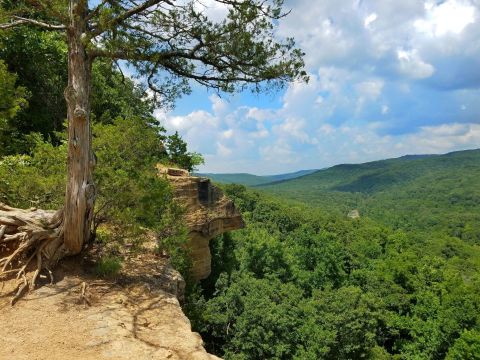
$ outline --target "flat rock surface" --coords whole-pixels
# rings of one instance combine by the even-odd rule
[[[54,285],[43,285],[21,299],[12,307],[10,303],[13,281],[0,283],[0,359],[22,360],[47,359],[136,359],[185,359],[204,360],[219,359],[205,351],[201,337],[196,333],[192,332],[190,322],[183,313],[175,293],[181,285],[176,272],[157,258],[143,256],[126,267],[126,274],[113,281],[97,280],[79,270],[77,265],[70,266],[68,261],[61,264],[55,274],[57,281]]]

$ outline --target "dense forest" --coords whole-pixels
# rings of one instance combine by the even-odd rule
[[[340,165],[289,181],[278,182],[262,186],[263,189],[286,198],[295,199],[331,212],[346,214],[353,209],[358,209],[360,213],[389,226],[407,231],[431,233],[436,232],[460,238],[472,244],[480,245],[480,150],[467,150],[442,155],[420,156],[410,156],[355,165]]]
[[[429,233],[411,226],[393,228],[367,217],[352,219],[324,209],[261,194],[239,185],[227,185],[225,189],[242,211],[248,225],[246,229],[218,238],[212,245],[214,274],[192,293],[187,308],[196,329],[200,331],[210,350],[229,359],[477,359],[480,353],[480,249],[475,241],[466,240],[446,227],[444,232]]]

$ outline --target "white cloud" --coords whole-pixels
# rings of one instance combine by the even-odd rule
[[[217,95],[213,93],[209,98],[212,104],[212,109],[215,115],[219,116],[223,115],[227,110],[228,112],[228,103]]]
[[[407,51],[402,49],[397,51],[397,57],[399,61],[399,72],[413,79],[423,79],[432,76],[435,71],[435,69],[432,65],[427,63],[422,60],[418,54],[418,50],[413,50]]]
[[[216,147],[217,145],[217,154],[221,157],[227,157],[231,155],[232,154],[232,150],[226,146],[222,144],[217,142]]]
[[[371,80],[367,80],[360,83],[356,85],[356,88],[359,95],[363,98],[373,100],[377,99],[381,94],[384,86],[384,81],[383,81],[379,79],[375,79]]]
[[[290,145],[281,141],[279,141],[274,144],[270,145],[260,148],[260,153],[262,157],[262,161],[269,162],[274,162],[278,164],[287,164],[289,165],[297,161],[297,158],[292,150]]]
[[[376,13],[373,13],[371,14],[365,18],[364,23],[364,27],[368,29],[369,28],[371,27],[372,23],[373,23],[377,20],[378,16]]]
[[[218,119],[211,114],[203,110],[199,110],[191,113],[186,116],[178,116],[168,117],[165,119],[167,127],[176,131],[188,131],[195,128],[199,127],[210,128],[218,128]]]
[[[450,0],[437,4],[432,1],[428,1],[425,3],[426,17],[415,21],[414,25],[417,31],[421,32],[433,37],[439,37],[448,34],[459,34],[470,24],[474,23],[475,19],[475,7],[466,1]]]
[[[304,120],[300,118],[287,117],[282,123],[273,127],[273,130],[277,137],[281,139],[294,139],[302,143],[315,143],[316,139],[309,136],[305,130],[306,125]]]
[[[228,101],[215,95],[209,96],[210,110],[199,110],[180,115],[158,114],[167,128],[171,131],[179,130],[186,139],[191,149],[203,153],[207,162],[205,170],[221,172],[248,171],[261,174],[276,173],[307,168],[317,168],[344,162],[360,162],[403,155],[407,153],[438,153],[480,146],[480,104],[478,100],[480,85],[480,27],[478,23],[480,16],[478,0],[448,0],[442,1],[424,0],[321,0],[286,0],[286,7],[293,10],[291,14],[279,22],[277,34],[283,37],[294,37],[297,43],[306,53],[307,70],[311,77],[310,83],[291,83],[281,95],[281,104],[271,109],[255,101],[255,106],[246,105],[240,101]],[[225,15],[226,8],[211,0],[205,0],[204,9],[211,18],[218,19]]]
[[[276,116],[274,112],[268,109],[260,109],[256,107],[252,107],[254,108],[249,108],[246,115],[247,118],[262,122],[262,121],[271,120]]]
[[[228,13],[228,5],[214,0],[201,0],[203,1],[198,1],[194,3],[197,11],[200,11],[206,15],[210,19],[215,22],[220,22],[225,18]]]
[[[230,130],[223,131],[222,134],[222,138],[227,139],[231,139],[234,135],[234,130],[232,129],[228,129]]]

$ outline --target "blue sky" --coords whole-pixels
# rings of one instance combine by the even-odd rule
[[[309,84],[293,83],[284,91],[273,95],[257,96],[247,93],[221,97],[196,87],[192,95],[179,100],[174,111],[166,113],[160,109],[155,113],[170,132],[179,131],[189,144],[190,150],[204,154],[207,163],[199,170],[211,172],[249,172],[257,174],[269,174],[324,167],[340,163],[356,163],[410,154],[439,153],[480,147],[480,0],[464,0],[427,1],[419,0],[286,0],[286,7],[292,10],[290,15],[279,23],[277,33],[278,37],[293,36],[306,54],[306,68],[311,77]],[[223,17],[226,8],[212,0],[203,0],[206,11],[214,20]]]

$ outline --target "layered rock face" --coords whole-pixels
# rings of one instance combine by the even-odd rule
[[[209,246],[209,241],[214,237],[228,231],[239,229],[245,227],[241,214],[235,207],[232,201],[225,196],[218,187],[214,186],[209,179],[205,178],[190,176],[187,171],[179,169],[167,168],[159,166],[159,171],[162,176],[166,176],[174,188],[174,195],[176,199],[180,204],[184,205],[186,210],[185,217],[186,224],[189,230],[189,246],[191,250],[192,260],[192,275],[195,280],[201,280],[206,278],[210,275],[211,269],[211,256]]]

